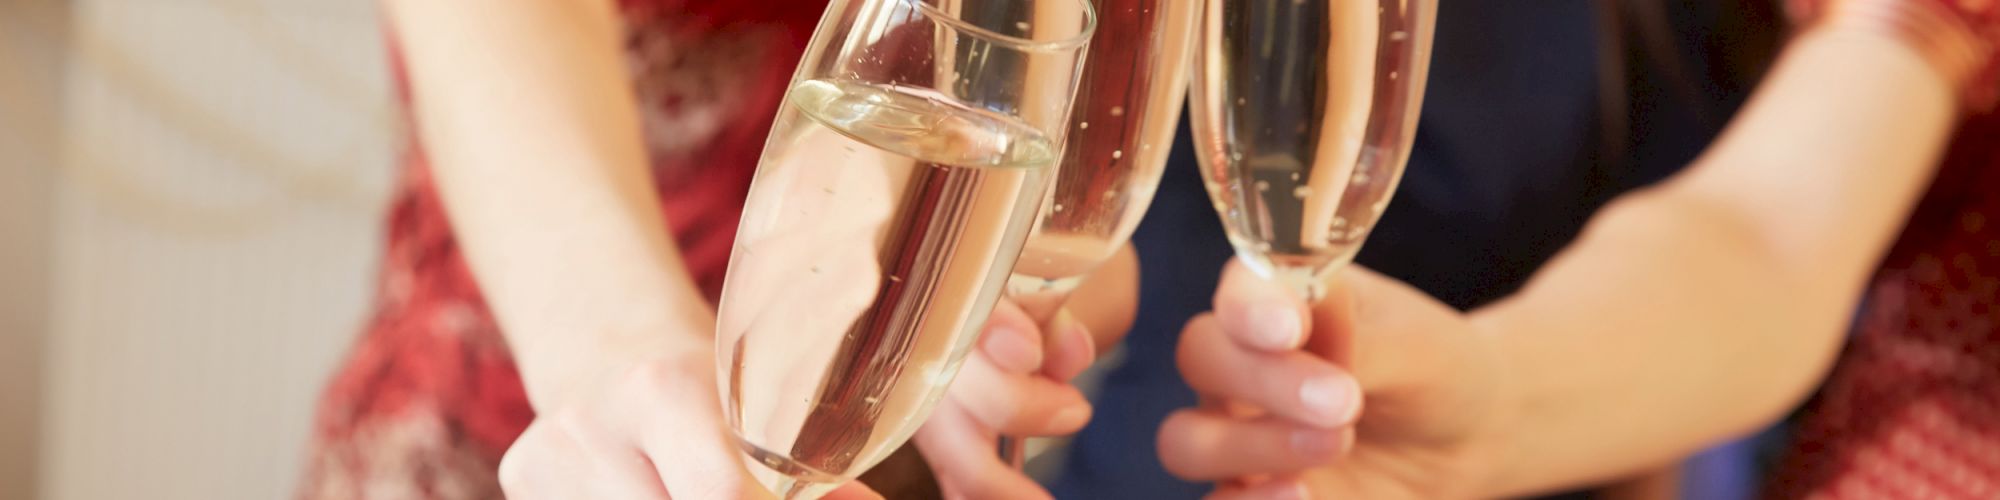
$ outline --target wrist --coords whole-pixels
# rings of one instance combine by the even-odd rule
[[[1495,366],[1493,380],[1494,395],[1488,409],[1489,416],[1484,424],[1474,429],[1465,451],[1475,466],[1472,493],[1474,498],[1505,498],[1521,495],[1524,472],[1518,468],[1528,462],[1522,458],[1520,445],[1527,404],[1521,384],[1525,377],[1516,370],[1521,365],[1509,356],[1501,324],[1490,315],[1470,315],[1474,332],[1491,354]]]
[[[714,322],[687,320],[624,323],[544,331],[537,334],[510,337],[511,348],[531,405],[541,412],[565,406],[592,388],[616,380],[642,364],[653,362],[691,363],[702,362],[712,365],[714,347],[709,332]],[[705,366],[698,369],[713,370],[713,366]]]

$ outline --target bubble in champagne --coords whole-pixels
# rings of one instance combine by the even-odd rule
[[[1336,231],[1340,230],[1349,224],[1346,218],[1341,216],[1336,216],[1332,219],[1331,228]]]
[[[1254,182],[1254,188],[1259,192],[1265,192],[1269,190],[1269,184],[1267,181],[1259,180]]]
[[[1300,180],[1301,176],[1299,172],[1294,171],[1289,174],[1289,179],[1295,181]]]
[[[1302,200],[1308,198],[1312,193],[1312,187],[1302,185],[1294,188],[1293,193],[1294,197]]]
[[[1026,32],[1031,26],[1028,22],[1022,21],[1015,23],[1015,27],[1019,30]]]
[[[1401,41],[1405,40],[1409,37],[1406,31],[1398,30],[1391,33],[1389,37],[1391,41]]]
[[[1052,207],[1053,212],[1062,212],[1065,207],[1061,204],[1056,204]]]
[[[1089,123],[1087,122],[1080,122],[1079,127],[1081,129],[1085,129],[1086,131],[1089,127]]]
[[[1126,110],[1121,106],[1115,106],[1110,109],[1110,115],[1115,117],[1122,116]]]
[[[1122,158],[1122,150],[1114,150],[1112,153],[1112,159],[1118,159]]]

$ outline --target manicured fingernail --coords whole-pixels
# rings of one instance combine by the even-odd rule
[[[1350,379],[1333,375],[1322,375],[1306,379],[1299,387],[1299,398],[1304,407],[1322,419],[1325,425],[1339,425],[1351,420],[1358,409],[1358,389]]]
[[[1338,454],[1343,446],[1343,437],[1341,432],[1313,429],[1294,431],[1290,443],[1295,452],[1305,457],[1326,457]]]
[[[1272,349],[1289,349],[1297,347],[1301,340],[1303,327],[1297,312],[1287,307],[1271,305],[1255,307],[1250,314],[1250,325],[1252,336],[1262,347]]]
[[[986,332],[981,342],[999,367],[1009,372],[1022,373],[1034,371],[1042,364],[1042,353],[1038,346],[1032,344],[1026,334],[1012,328],[995,326]]]
[[[1051,426],[1056,428],[1069,429],[1079,428],[1087,424],[1093,409],[1087,404],[1079,404],[1060,411],[1051,421]]]

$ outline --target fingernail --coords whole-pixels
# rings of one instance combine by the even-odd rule
[[[982,343],[988,352],[1002,369],[1017,373],[1031,372],[1042,364],[1042,353],[1038,346],[1031,343],[1027,335],[1023,332],[1008,327],[994,327],[985,333]]]
[[[1095,344],[1093,336],[1087,327],[1073,317],[1065,315],[1067,319],[1063,326],[1066,336],[1073,342],[1077,342],[1090,359],[1095,359]]]
[[[1267,305],[1256,307],[1251,313],[1249,326],[1253,329],[1252,336],[1264,347],[1272,349],[1290,349],[1298,346],[1302,336],[1302,324],[1297,312],[1287,307]]]
[[[1299,387],[1299,398],[1305,408],[1323,419],[1325,425],[1337,425],[1345,423],[1353,418],[1353,414],[1358,408],[1357,400],[1358,392],[1351,379],[1333,375],[1322,375],[1306,379]]]
[[[1339,454],[1343,445],[1342,432],[1313,429],[1294,431],[1290,443],[1295,452],[1305,457],[1327,457]]]
[[[1087,404],[1079,404],[1060,411],[1051,421],[1051,426],[1063,429],[1074,429],[1079,428],[1087,424],[1093,409]]]

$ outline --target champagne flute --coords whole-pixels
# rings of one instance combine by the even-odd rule
[[[718,364],[726,417],[754,478],[784,498],[816,498],[886,458],[919,427],[955,374],[999,295],[1030,229],[1061,149],[1084,54],[1096,22],[1088,0],[835,0],[828,8],[782,103],[748,197],[718,312]]]
[[[1323,296],[1323,276],[1351,261],[1386,206],[1408,159],[1427,75],[1436,0],[1204,0],[1192,95],[1194,126],[1207,189],[1238,257],[1262,276],[1278,280],[1312,301]]]
[[[1041,324],[1047,325],[1085,275],[1112,256],[1131,236],[1150,204],[1163,171],[1186,93],[1197,3],[1186,0],[1094,0],[1101,22],[1093,38],[1090,60],[1085,64],[1063,155],[1035,230],[1031,233],[1008,285],[1007,295]],[[998,443],[1003,460],[1019,467],[1025,457],[1021,439],[1003,436]]]

